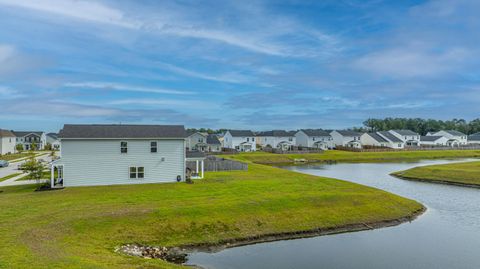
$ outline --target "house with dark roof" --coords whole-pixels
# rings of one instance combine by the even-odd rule
[[[438,146],[446,146],[449,139],[443,136],[435,136],[431,135],[429,136],[421,136],[420,142],[420,146],[427,146],[431,147]]]
[[[339,146],[355,148],[361,148],[362,146],[360,141],[361,133],[349,130],[335,130],[331,132],[330,133],[330,134],[333,140],[333,142],[335,146]]]
[[[282,150],[287,150],[292,148],[296,144],[295,133],[294,131],[277,130],[268,131],[260,132],[256,134],[257,144],[263,147],[267,147],[274,148]]]
[[[447,144],[447,146],[456,147],[460,146],[464,146],[468,144],[468,136],[465,134],[461,132],[454,130],[443,130],[436,132],[428,133],[427,136],[443,136],[447,138],[448,139]]]
[[[109,125],[99,124],[89,125],[65,124],[58,136],[61,143],[60,159],[52,163],[52,187],[92,186],[99,185],[132,184],[171,182],[185,180],[186,158],[185,141],[186,133],[184,127],[180,125]],[[54,170],[58,170],[58,176],[54,178]]]
[[[1,129],[0,130],[0,155],[8,154],[12,154],[16,152],[15,148],[16,144],[16,138],[12,131]]]
[[[213,134],[204,133],[198,132],[187,132],[186,147],[187,151],[213,152],[220,152],[222,147],[217,135]]]
[[[473,134],[469,136],[468,137],[468,142],[466,142],[470,145],[480,145],[480,132],[478,133]]]
[[[363,146],[379,147],[383,147],[396,149],[400,149],[404,148],[404,142],[398,138],[387,131],[382,131],[384,132],[379,132],[365,133],[362,135],[360,139]]]
[[[417,133],[413,131],[405,129],[400,129],[395,130],[389,130],[388,132],[396,137],[405,143],[405,146],[409,146],[413,147],[421,145],[420,144],[420,134]]]
[[[23,148],[23,150],[43,150],[45,145],[46,145],[47,140],[45,132],[39,131],[12,131],[16,137],[16,145],[21,144]]]
[[[256,145],[255,134],[250,130],[228,130],[223,137],[223,147],[230,149],[234,149],[238,151],[245,152],[256,151]]]
[[[332,136],[327,131],[320,129],[302,129],[297,131],[295,135],[296,141],[296,145],[300,147],[315,148],[325,150],[331,149],[334,147],[333,140]]]

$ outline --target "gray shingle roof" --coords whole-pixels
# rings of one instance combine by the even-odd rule
[[[0,137],[15,137],[15,134],[12,132],[8,130],[0,129]]]
[[[300,131],[302,131],[309,136],[329,136],[331,135],[327,132],[321,129],[303,129]]]
[[[465,134],[461,132],[454,130],[446,130],[444,131],[452,135],[457,136],[465,136]]]
[[[382,131],[377,133],[379,133],[379,134],[392,142],[396,143],[400,143],[404,142],[389,132],[387,131]]]
[[[228,130],[233,137],[243,137],[254,136],[253,132],[250,130]]]
[[[432,142],[437,140],[443,137],[444,136],[421,136],[420,141]]]
[[[294,133],[285,131],[286,130],[275,130],[271,131],[258,132],[257,136],[265,136],[282,137],[287,137],[294,136]]]
[[[187,151],[186,154],[186,158],[204,158],[206,157],[205,153],[204,153],[200,151]]]
[[[92,124],[94,125],[69,124],[65,124],[63,129],[59,132],[59,138],[186,138],[186,133],[183,125],[112,125]]]
[[[368,133],[368,135],[372,137],[375,140],[380,143],[388,143],[388,141],[376,133]]]
[[[405,129],[399,129],[395,130],[391,130],[403,136],[418,136],[419,134],[413,131]]]
[[[35,134],[39,136],[41,136],[43,132],[41,131],[12,131],[15,136],[18,137],[23,137],[33,133],[34,134]]]
[[[207,144],[213,145],[217,145],[221,144],[221,143],[218,138],[217,135],[214,134],[210,134],[208,135],[206,140]]]
[[[343,136],[352,136],[350,137],[356,136],[360,136],[361,134],[361,133],[349,130],[337,130],[335,131],[339,133]]]
[[[480,133],[476,133],[478,134],[475,134],[468,136],[468,141],[480,141]]]

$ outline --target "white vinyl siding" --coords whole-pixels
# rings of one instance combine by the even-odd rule
[[[64,187],[79,186],[124,184],[147,183],[175,182],[178,175],[184,180],[185,160],[185,144],[183,139],[157,140],[158,153],[154,154],[151,153],[151,140],[124,139],[120,140],[109,139],[99,140],[61,140],[61,159],[60,163],[64,165]],[[144,179],[130,179],[129,170],[130,167],[144,167]],[[121,153],[119,148],[121,144],[120,142],[127,142],[128,146],[128,154]]]

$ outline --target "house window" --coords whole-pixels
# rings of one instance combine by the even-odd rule
[[[127,144],[128,146],[127,142],[121,142],[121,153],[127,153],[128,149]]]
[[[398,144],[398,147],[401,147],[401,144]]]
[[[156,153],[157,151],[157,142],[153,141],[152,140],[150,147],[151,145],[151,153]]]
[[[249,142],[249,138],[247,136],[247,142]]]
[[[203,138],[199,138],[198,141],[198,142],[203,143]]]
[[[313,139],[313,141],[317,140],[314,138],[316,137],[311,138]]]
[[[129,172],[130,170],[130,179],[143,179],[144,177],[144,167],[130,167]]]
[[[255,140],[255,138],[252,138],[252,142],[256,141]]]

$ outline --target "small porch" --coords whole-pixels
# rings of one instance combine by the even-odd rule
[[[277,149],[284,151],[288,151],[292,149],[294,145],[290,142],[286,141],[281,141],[279,144],[278,142]]]
[[[313,148],[321,149],[324,150],[328,150],[328,144],[326,142],[322,141],[318,141],[314,143],[313,144]]]
[[[253,147],[252,143],[248,142],[242,142],[244,143],[240,143],[239,148],[240,151],[243,152],[248,152],[252,151]]]
[[[193,150],[196,151],[206,152],[208,149],[208,144],[204,143],[198,143],[194,146]]]
[[[206,158],[205,154],[203,152],[199,151],[191,151],[186,153],[186,179],[203,179],[204,177],[204,162]]]
[[[63,176],[64,167],[63,164],[52,162],[51,167],[51,173],[50,186],[52,189],[55,188],[62,188],[64,187]]]
[[[353,140],[349,142],[346,144],[346,148],[347,147],[358,149],[361,149],[362,147],[362,145],[360,141],[356,140]]]

